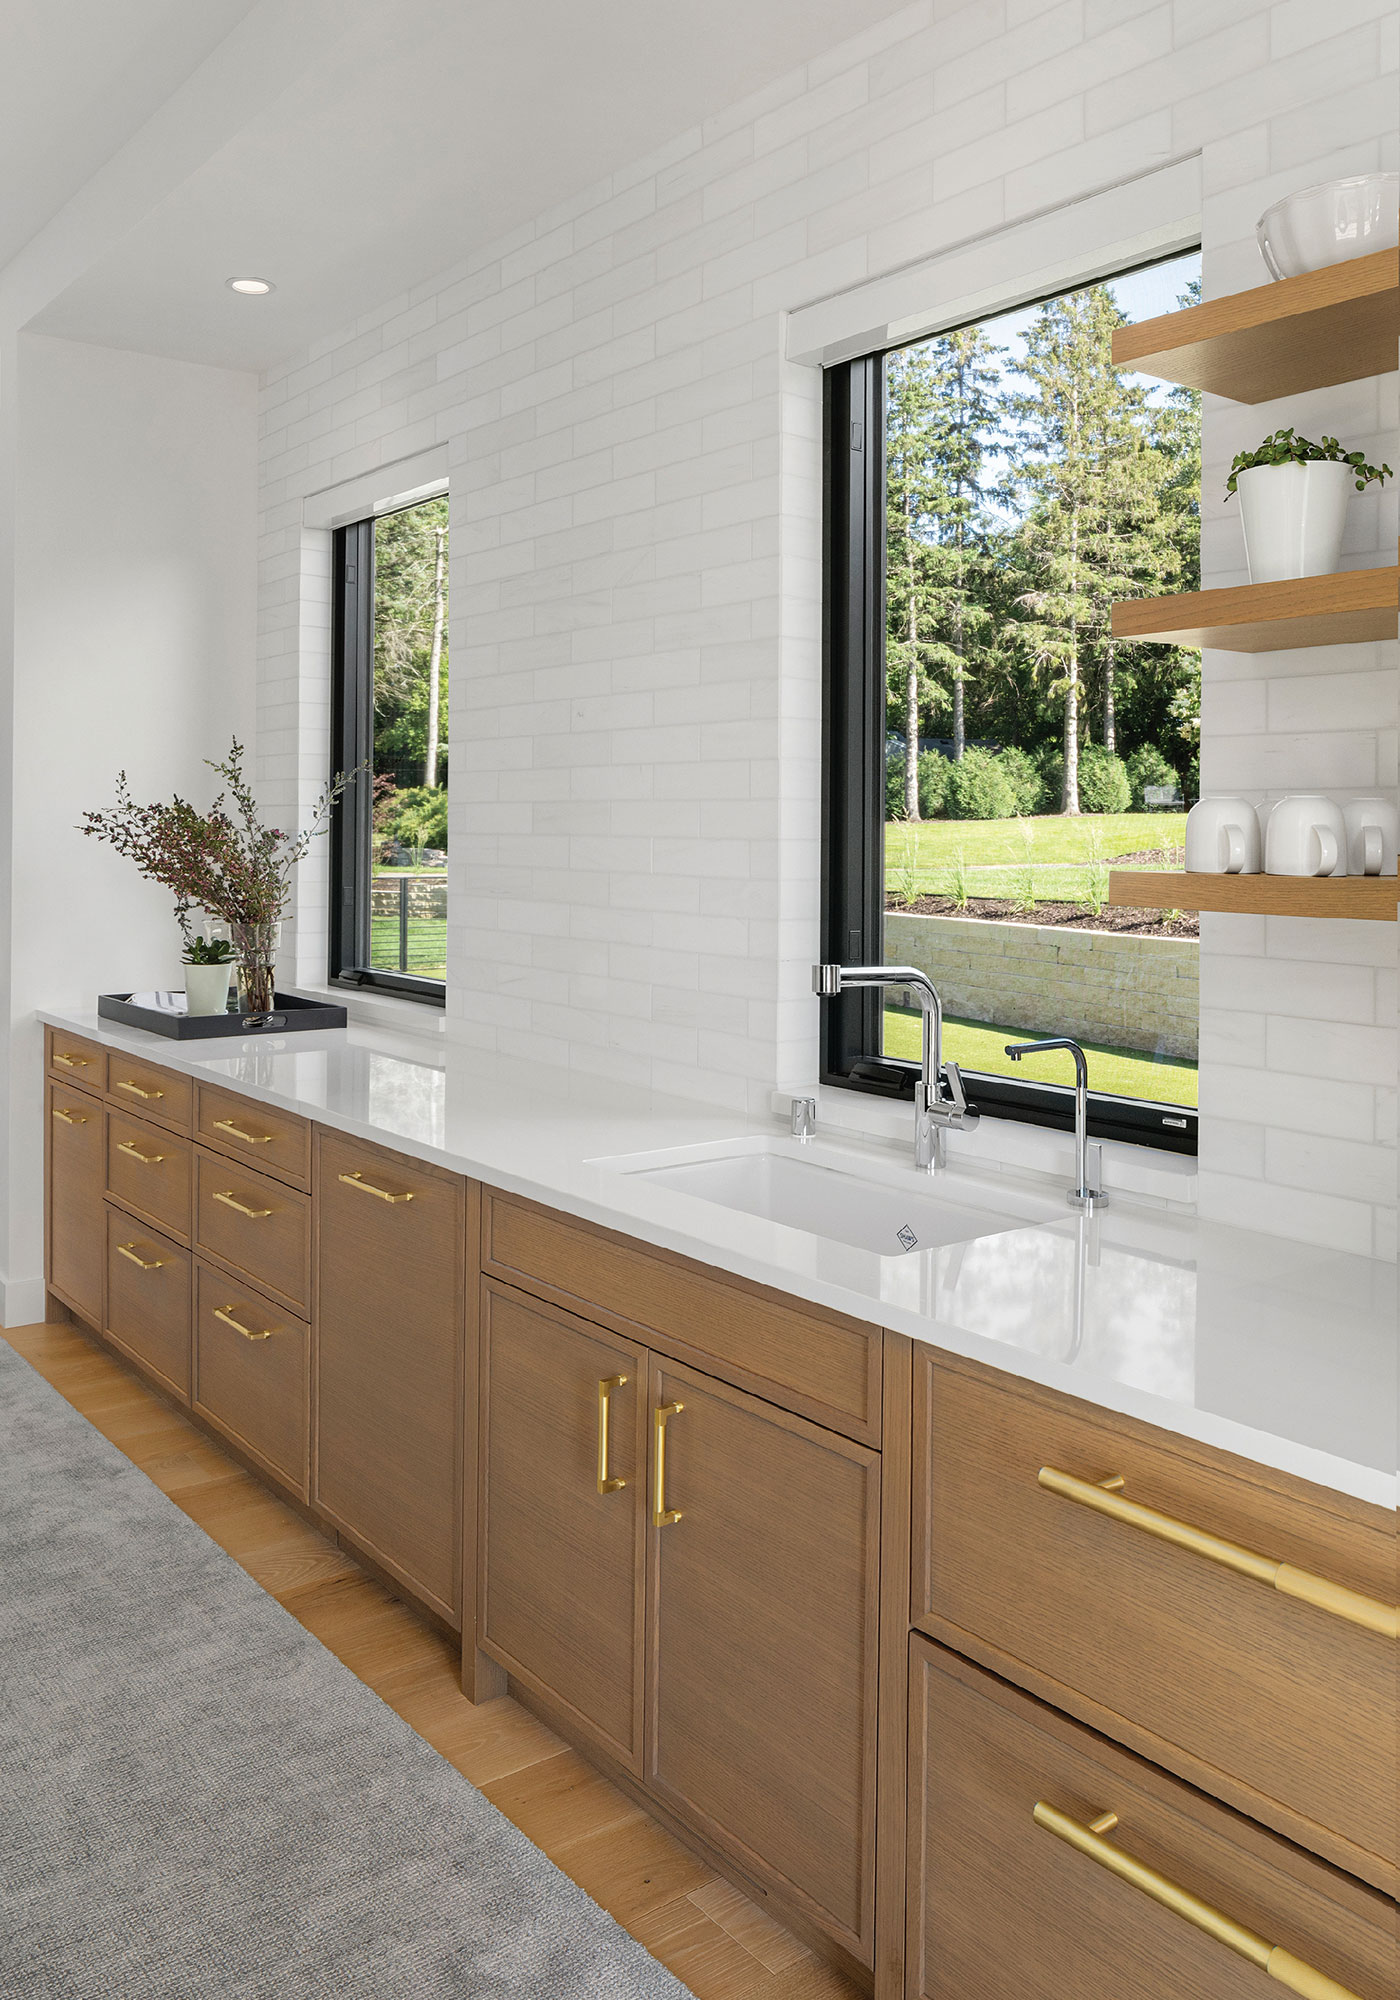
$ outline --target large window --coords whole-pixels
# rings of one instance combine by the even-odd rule
[[[945,1055],[961,1064],[981,1109],[1058,1124],[1068,1119],[1069,1056],[1013,1067],[1005,1042],[1068,1033],[1085,1045],[1097,1131],[1190,1150],[1195,1142],[1198,941],[1194,913],[1118,908],[1107,903],[1109,870],[1180,868],[1185,814],[1198,783],[1199,654],[1114,638],[1112,602],[1198,588],[1200,456],[1198,396],[1112,368],[1113,328],[1192,302],[1199,288],[1199,256],[1180,257],[828,371],[827,386],[826,951],[831,958],[917,965],[933,979],[945,1006]],[[872,1090],[908,1091],[919,1051],[920,1015],[898,991],[850,995],[826,1008],[825,1078]]]
[[[332,764],[338,770],[368,765],[368,772],[345,796],[333,827],[330,976],[345,983],[382,985],[439,1003],[444,995],[447,904],[448,794],[447,500],[444,495],[338,529],[335,538],[335,709]]]

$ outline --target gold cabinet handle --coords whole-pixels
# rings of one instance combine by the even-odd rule
[[[1034,1822],[1140,1892],[1258,1967],[1274,1980],[1308,2000],[1358,2000],[1358,1995],[1230,1918],[1101,1837],[1118,1823],[1115,1815],[1108,1812],[1086,1826],[1039,1800],[1033,1808]]]
[[[81,1125],[87,1122],[86,1116],[69,1112],[55,1105],[52,1109],[53,1117],[69,1125]]]
[[[667,1508],[665,1458],[667,1425],[670,1418],[681,1413],[685,1406],[683,1402],[675,1401],[656,1408],[653,1414],[653,1435],[654,1441],[653,1464],[654,1478],[653,1525],[659,1528],[679,1522],[682,1518],[682,1510]]]
[[[253,1145],[272,1143],[276,1135],[272,1134],[253,1134],[243,1129],[229,1119],[217,1119],[213,1121],[214,1129],[224,1131],[244,1142]]]
[[[598,1380],[597,1391],[597,1489],[599,1494],[607,1494],[623,1489],[626,1484],[625,1478],[610,1476],[610,1394],[625,1385],[629,1379],[625,1373]]]
[[[164,1260],[145,1260],[137,1253],[134,1243],[116,1246],[119,1254],[136,1265],[143,1270],[156,1270],[164,1267]]]
[[[390,1204],[400,1204],[410,1202],[414,1197],[412,1191],[403,1191],[395,1192],[386,1190],[364,1180],[359,1170],[348,1174],[341,1174],[337,1177],[342,1183],[354,1187]]]
[[[147,1101],[162,1099],[165,1093],[162,1089],[148,1090],[133,1081],[127,1080],[119,1080],[114,1087],[127,1092]]]
[[[249,1329],[232,1316],[232,1306],[222,1308],[213,1308],[213,1318],[230,1327],[246,1339],[252,1341],[262,1341],[272,1337],[273,1329],[265,1329],[258,1331]]]
[[[1039,1485],[1065,1498],[1269,1586],[1278,1591],[1391,1640],[1400,1639],[1400,1607],[1387,1604],[1276,1559],[1270,1558],[1122,1497],[1116,1489],[1124,1484],[1120,1477],[1094,1485],[1048,1465],[1038,1470]]]
[[[260,1209],[247,1206],[235,1198],[233,1191],[214,1191],[213,1199],[250,1219],[261,1219],[270,1216],[274,1211],[268,1207]]]
[[[91,1059],[61,1053],[55,1050],[53,1054],[53,1061],[69,1068],[84,1068],[90,1066]]]
[[[117,1150],[143,1164],[161,1164],[166,1156],[160,1155],[147,1155],[141,1152],[132,1141],[118,1142]]]

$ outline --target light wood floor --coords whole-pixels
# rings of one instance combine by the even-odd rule
[[[277,1499],[117,1359],[69,1324],[0,1331],[3,1337],[268,1592],[482,1792],[701,2000],[857,2000],[858,1990],[705,1866],[544,1726],[509,1698],[474,1708],[460,1693],[456,1652],[330,1541]]]

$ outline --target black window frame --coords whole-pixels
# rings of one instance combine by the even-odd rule
[[[332,547],[332,666],[331,774],[367,766],[366,772],[349,787],[333,809],[329,831],[328,983],[383,991],[427,1005],[445,1007],[446,982],[372,966],[370,901],[373,791],[374,693],[373,637],[375,516],[334,529]]]
[[[882,949],[885,776],[884,485],[883,443],[885,349],[828,366],[823,375],[823,643],[821,923],[823,959],[846,963],[878,963]],[[912,1098],[919,1065],[880,1054],[883,993],[867,988],[821,1002],[820,1082],[881,1097]],[[1196,1110],[1090,1091],[1088,1128],[1093,1136],[1194,1156],[1197,1152],[1199,1114]],[[1071,1132],[1074,1127],[1073,1089],[1065,1086],[964,1072],[968,1100],[983,1114]]]

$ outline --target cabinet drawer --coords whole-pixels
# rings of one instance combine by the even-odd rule
[[[113,1342],[160,1378],[183,1401],[188,1401],[190,1388],[190,1255],[163,1235],[146,1229],[121,1210],[109,1205],[106,1210],[107,1280],[105,1330]]]
[[[309,1304],[310,1200],[277,1181],[197,1148],[195,1238],[196,1248],[235,1267],[297,1311],[305,1312]]]
[[[1051,2000],[1111,1994],[1115,2000],[1268,2000],[1290,1989],[1285,1953],[1338,1985],[1291,1984],[1291,1990],[1342,1999],[1389,2000],[1396,1990],[1395,1947],[1389,1901],[953,1655],[916,1638],[911,1662],[909,1992],[928,2000]],[[1250,1957],[1198,1926],[1182,1908],[1156,1899],[1173,1887],[1254,1937]],[[1153,1871],[1157,1893],[1115,1871],[1122,1856]],[[1117,1819],[1095,1838],[1090,1825],[1110,1813]],[[1074,1828],[1086,1831],[1088,1852],[1069,1843]],[[1274,1947],[1273,1972],[1262,1968]]]
[[[190,1141],[112,1107],[107,1116],[106,1193],[187,1241],[189,1235],[193,1149]]]
[[[1281,1590],[1212,1558],[1208,1544],[1181,1545],[1153,1531],[1174,1522],[1388,1605],[1395,1596],[1395,1541],[1389,1515],[1077,1402],[917,1357],[914,1607],[916,1623],[1376,1885],[1390,1887],[1395,1859],[1395,1639]],[[1097,1512],[1093,1502],[1117,1479],[1121,1501],[1152,1511],[1147,1520]]]
[[[114,1051],[109,1054],[107,1070],[107,1092],[111,1100],[140,1115],[188,1132],[190,1128],[192,1084],[187,1076]]]
[[[309,1329],[306,1323],[208,1264],[197,1262],[191,1396],[195,1408],[305,1499],[309,1484]]]
[[[100,1093],[105,1089],[106,1051],[98,1045],[61,1030],[51,1028],[46,1031],[47,1041],[47,1068],[51,1077]]]
[[[510,1196],[488,1195],[485,1206],[484,1263],[489,1272],[582,1311],[627,1336],[659,1337],[682,1358],[720,1371],[737,1383],[863,1442],[879,1442],[881,1336],[876,1329],[637,1244],[628,1239]]]
[[[248,1097],[200,1084],[197,1089],[195,1131],[200,1142],[300,1187],[310,1186],[310,1124],[296,1115],[273,1109]]]

